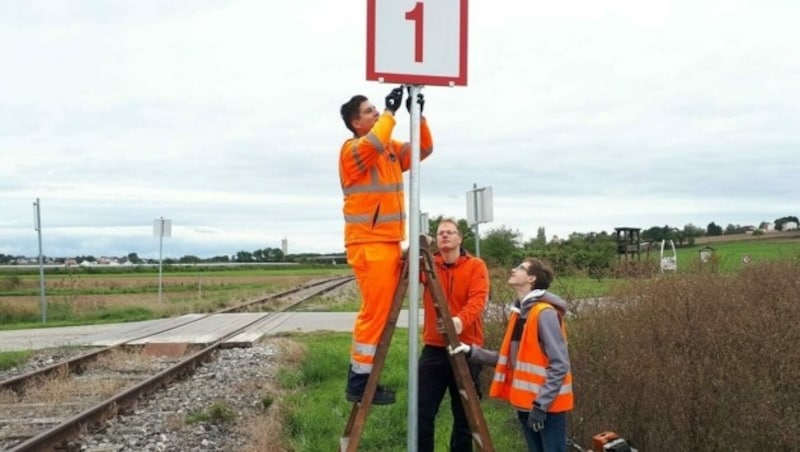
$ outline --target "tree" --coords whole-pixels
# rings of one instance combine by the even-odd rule
[[[236,257],[235,261],[238,262],[252,262],[253,258],[252,253],[245,251],[240,251],[236,253]]]
[[[785,223],[789,222],[793,222],[797,225],[800,225],[800,221],[799,221],[797,216],[785,216],[775,220],[774,225],[775,223],[775,229],[781,231],[782,231]]]
[[[713,221],[707,225],[707,235],[710,236],[718,236],[722,235],[723,231],[721,226],[716,225]]]
[[[138,253],[132,252],[127,255],[127,257],[129,262],[133,264],[139,264],[143,261],[139,258]]]
[[[491,230],[484,235],[481,239],[481,257],[486,261],[488,266],[510,266],[514,262],[520,258],[521,252],[519,246],[522,234],[518,231],[509,229],[505,225]]]

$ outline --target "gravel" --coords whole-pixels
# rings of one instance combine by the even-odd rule
[[[277,348],[268,342],[256,343],[252,348],[236,348],[219,350],[215,359],[197,368],[191,377],[174,383],[167,388],[152,395],[137,406],[134,412],[114,418],[103,431],[82,437],[68,448],[72,451],[107,452],[130,451],[239,451],[244,449],[249,436],[242,430],[247,420],[264,413],[262,402],[277,365]],[[221,415],[214,419],[213,414],[215,407]],[[213,418],[202,420],[204,416]]]

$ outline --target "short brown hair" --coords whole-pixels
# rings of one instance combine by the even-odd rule
[[[526,258],[523,262],[527,263],[527,274],[536,278],[530,289],[540,289],[547,290],[554,279],[554,273],[550,266],[536,258]]]
[[[353,120],[358,119],[360,112],[360,107],[362,103],[368,99],[366,96],[358,94],[353,96],[350,100],[341,106],[340,111],[341,116],[347,128],[356,135],[356,132],[351,124]]]

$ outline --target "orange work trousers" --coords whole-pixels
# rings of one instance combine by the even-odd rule
[[[400,244],[395,242],[354,244],[347,246],[347,259],[354,272],[362,297],[361,306],[355,321],[351,351],[351,368],[355,374],[369,374],[372,369],[376,350],[389,315],[396,287],[400,276],[402,253]]]

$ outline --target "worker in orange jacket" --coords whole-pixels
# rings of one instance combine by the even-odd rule
[[[354,135],[341,146],[339,162],[339,175],[344,198],[345,243],[348,262],[353,269],[362,297],[361,306],[355,321],[351,349],[346,398],[350,401],[360,401],[373,365],[376,350],[390,311],[391,304],[401,271],[401,242],[406,238],[405,225],[406,218],[403,182],[403,172],[409,170],[411,165],[411,144],[392,139],[392,132],[395,125],[395,115],[403,100],[403,86],[392,90],[385,98],[385,108],[382,114],[364,95],[355,95],[341,107],[341,116],[346,126]],[[433,143],[426,119],[422,116],[420,130],[420,158],[425,159],[433,152]],[[379,385],[373,400],[373,404],[389,404],[395,401],[394,392]],[[424,98],[420,92],[416,100],[423,110]],[[411,98],[406,101],[406,109],[411,110]]]
[[[512,270],[508,280],[509,285],[517,292],[518,297],[511,306],[511,314],[503,341],[499,352],[491,351],[464,342],[450,353],[466,352],[470,362],[496,366],[489,396],[508,401],[516,411],[523,431],[529,452],[566,452],[566,414],[574,408],[571,367],[567,347],[567,336],[564,322],[567,306],[564,300],[547,290],[554,277],[553,271],[539,259],[528,258]]]
[[[441,322],[437,317],[432,294],[426,287],[424,294],[424,316],[423,339],[424,344],[418,364],[418,452],[434,452],[435,419],[446,391],[449,391],[453,422],[449,448],[450,452],[471,452],[473,443],[471,431],[450,361]],[[482,346],[484,342],[484,331],[482,317],[489,293],[489,280],[487,268],[483,260],[470,254],[461,247],[462,237],[455,218],[442,218],[438,224],[436,240],[438,250],[434,255],[434,266],[451,314],[454,326],[461,342]],[[480,386],[478,380],[481,365],[469,363],[469,367],[476,391],[480,395]]]

